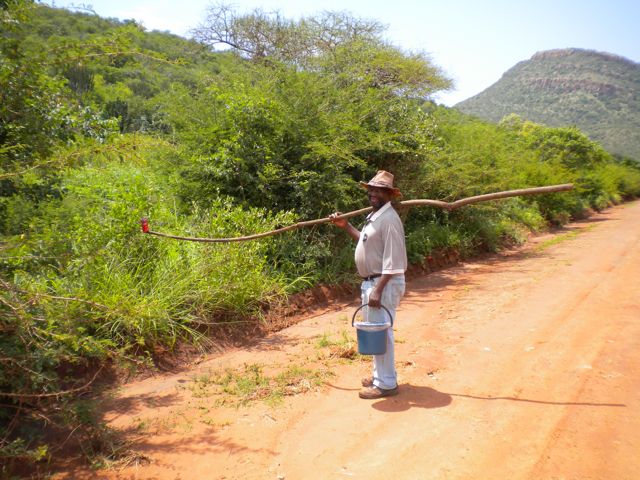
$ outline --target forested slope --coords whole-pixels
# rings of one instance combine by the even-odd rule
[[[514,113],[525,119],[554,127],[567,126],[577,126],[592,139],[599,142],[610,152],[640,161],[640,64],[612,54],[579,49],[561,49],[539,52],[530,59],[519,63],[507,71],[500,80],[481,93],[456,105],[461,111],[491,121],[498,122],[506,115]]]

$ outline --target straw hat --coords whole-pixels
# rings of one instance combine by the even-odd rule
[[[394,175],[388,172],[383,170],[379,170],[373,178],[367,183],[363,182],[359,182],[361,187],[368,190],[368,187],[375,187],[389,189],[394,197],[397,197],[402,195],[400,190],[393,186]]]

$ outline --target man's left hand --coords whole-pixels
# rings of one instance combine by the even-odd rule
[[[368,305],[371,307],[379,308],[381,305],[381,294],[377,289],[373,289],[369,295],[368,301]]]

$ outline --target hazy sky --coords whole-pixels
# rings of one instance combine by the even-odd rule
[[[233,5],[238,12],[247,12],[259,7],[265,11],[278,11],[290,19],[327,10],[349,12],[358,17],[375,19],[388,26],[387,38],[390,42],[407,50],[418,50],[428,53],[430,57],[455,83],[454,89],[435,98],[440,102],[451,105],[477,94],[497,81],[505,71],[539,51],[560,48],[577,47],[612,53],[640,63],[640,0],[538,0],[534,1],[502,0],[269,0],[232,0],[223,2]],[[50,0],[41,2],[59,7],[90,6],[99,16],[138,20],[148,29],[166,30],[184,36],[203,19],[207,6],[213,4],[212,0]]]

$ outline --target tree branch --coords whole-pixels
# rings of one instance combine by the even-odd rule
[[[438,200],[422,199],[410,200],[399,202],[399,206],[405,206],[409,207],[418,206],[430,206],[444,209],[448,211],[452,211],[467,205],[493,200],[511,197],[567,191],[573,189],[573,184],[559,185],[513,190],[480,195],[466,198],[450,203]],[[146,233],[157,236],[179,240],[207,243],[224,243],[248,241],[283,233],[290,230],[327,223],[331,221],[328,217],[325,218],[300,222],[274,230],[257,234],[246,236],[227,238],[204,238],[177,236],[148,230]],[[362,209],[343,214],[337,217],[345,219],[368,213],[373,210],[370,206]]]
[[[102,365],[96,372],[90,381],[83,386],[68,390],[59,392],[48,393],[42,394],[23,394],[4,392],[0,392],[0,397],[4,397],[24,399],[31,398],[45,398],[56,397],[70,394],[78,392],[84,390],[90,386],[95,380],[105,365]]]

